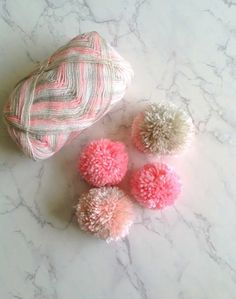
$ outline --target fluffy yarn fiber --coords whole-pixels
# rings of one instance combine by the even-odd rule
[[[39,65],[35,70],[19,82],[14,89],[4,109],[4,116],[8,129],[9,133],[13,139],[26,155],[36,160],[50,157],[83,130],[93,124],[108,112],[110,108],[122,98],[133,74],[130,64],[123,59],[97,32],[90,32],[76,37],[64,46],[59,49],[44,62]]]
[[[132,140],[135,145],[140,151],[148,153],[161,154],[173,154],[184,148],[189,141],[192,134],[193,129],[192,122],[185,112],[179,109],[171,104],[153,104],[148,106],[145,111],[141,113],[136,116],[133,122],[132,129]]]
[[[123,178],[126,173],[128,164],[128,155],[125,149],[124,143],[112,141],[108,139],[102,139],[93,141],[84,149],[80,157],[78,166],[80,173],[87,182],[94,186],[99,187],[107,185],[115,185],[119,183]]]
[[[169,167],[166,164],[160,163],[156,164],[147,164],[138,170],[132,175],[131,182],[131,193],[140,204],[147,208],[154,209],[161,209],[169,205],[172,205],[181,191],[181,186],[179,178],[175,172]]]
[[[126,236],[133,221],[134,216],[132,204],[131,202],[125,193],[117,187],[103,187],[97,188],[90,189],[88,193],[84,194],[80,197],[79,202],[76,207],[76,217],[79,224],[82,230],[87,231],[108,242],[111,241],[116,241]]]

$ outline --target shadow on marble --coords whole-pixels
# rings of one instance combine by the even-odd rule
[[[13,141],[8,134],[6,130],[6,134],[3,136],[0,135],[0,140],[1,138],[0,145],[0,153],[5,153],[7,152],[9,158],[9,155],[14,156],[23,156],[23,154],[18,147]],[[3,158],[2,156],[0,160],[4,159]]]

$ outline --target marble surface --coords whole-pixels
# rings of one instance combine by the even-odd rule
[[[45,58],[59,46],[77,34],[94,30],[100,32],[134,66],[135,78],[124,99],[94,127],[84,132],[81,137],[47,161],[34,162],[25,157],[16,147],[9,137],[1,120],[0,131],[0,299],[61,299],[70,298],[93,299],[225,299],[236,298],[236,186],[235,182],[236,140],[236,2],[232,0],[118,0],[57,0],[0,0],[0,111],[14,84],[22,77],[39,61]],[[137,217],[128,238],[121,242],[108,244],[80,231],[72,218],[73,205],[80,194],[89,188],[76,173],[75,162],[82,147],[92,138],[109,137],[125,141],[131,154],[130,169],[143,164],[148,160],[131,146],[129,134],[132,118],[147,102],[160,100],[172,102],[187,110],[193,119],[196,130],[193,146],[181,156],[165,158],[181,175],[184,187],[183,192],[176,205],[160,212],[144,210],[136,206]]]

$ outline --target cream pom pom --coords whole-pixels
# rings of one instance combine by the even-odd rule
[[[130,226],[133,222],[134,214],[133,209],[133,205],[126,194],[121,190],[117,187],[102,187],[100,188],[93,188],[89,190],[89,192],[84,194],[80,197],[79,202],[76,207],[76,217],[81,229],[89,232],[95,235],[99,238],[104,239],[108,242],[112,241],[116,241],[124,237],[128,234]]]
[[[165,154],[173,154],[181,150],[188,144],[193,131],[193,125],[191,119],[183,110],[179,109],[172,104],[163,104],[153,104],[148,106],[145,111],[137,115],[133,122],[132,129],[132,140],[136,147],[141,151],[146,153]]]

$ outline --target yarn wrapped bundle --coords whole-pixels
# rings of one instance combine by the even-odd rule
[[[38,66],[35,70],[17,84],[4,108],[4,118],[8,128],[9,133],[13,139],[26,155],[36,160],[48,158],[61,149],[65,143],[69,142],[83,130],[93,124],[107,113],[111,107],[121,99],[124,95],[125,91],[131,80],[133,73],[131,66],[96,32],[90,32],[76,37],[67,44],[59,49],[43,63]]]
[[[87,231],[93,234],[99,238],[104,239],[108,242],[112,241],[116,241],[124,237],[128,234],[131,225],[132,225],[134,217],[133,207],[132,203],[126,194],[122,190],[117,187],[102,187],[100,188],[94,188],[90,189],[88,193],[82,194],[76,207],[76,218],[82,230]]]

